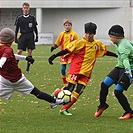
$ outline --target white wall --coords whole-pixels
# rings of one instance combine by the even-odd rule
[[[63,19],[66,18],[71,19],[73,23],[73,30],[74,30],[78,33],[80,37],[82,37],[84,33],[84,24],[87,22],[91,22],[89,21],[96,23],[98,27],[97,34],[96,38],[103,38],[107,39],[108,38],[108,34],[107,33],[109,28],[114,24],[118,24],[122,25],[125,29],[125,34],[129,39],[130,33],[130,25],[131,14],[129,8],[109,8],[103,9],[99,8],[97,9],[94,8],[90,9],[43,9],[43,20],[44,24],[42,26],[42,30],[45,32],[53,32],[56,38],[60,31],[64,30],[63,25]]]

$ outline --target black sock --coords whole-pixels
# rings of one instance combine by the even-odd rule
[[[116,90],[115,89],[114,93],[116,97],[118,100],[118,101],[123,108],[126,112],[132,112],[132,109],[130,108],[130,104],[129,104],[127,99],[123,93],[123,92]]]
[[[53,97],[46,93],[42,92],[35,87],[34,88],[31,92],[31,94],[35,95],[37,98],[44,100],[50,103],[52,102],[55,103],[56,101]]]
[[[106,102],[106,100],[108,93],[108,87],[103,81],[101,84],[100,97],[100,105],[103,105],[104,106]]]
[[[31,63],[32,62],[27,61],[27,66],[26,71],[30,71],[29,70]],[[27,57],[31,57],[33,56],[29,56]]]

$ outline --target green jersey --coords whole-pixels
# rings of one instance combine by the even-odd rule
[[[117,67],[122,68],[126,68],[124,69],[131,68],[129,69],[133,70],[133,42],[130,41],[124,38],[125,39],[122,39],[119,43],[115,45],[116,47],[116,52],[118,55],[118,62]]]

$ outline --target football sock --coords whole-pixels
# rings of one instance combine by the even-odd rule
[[[100,104],[103,105],[106,103],[106,99],[108,94],[108,87],[103,81],[101,84],[100,97]]]
[[[64,84],[67,84],[66,75],[62,75],[62,80]]]
[[[31,63],[32,62],[27,61],[27,66],[26,71],[30,71],[29,70]],[[29,56],[27,57],[31,57],[33,56]]]
[[[68,110],[77,100],[79,96],[80,95],[76,92],[75,91],[72,95],[72,101],[69,103],[62,106],[61,110]]]
[[[56,101],[53,97],[48,94],[43,92],[39,90],[35,87],[34,88],[31,92],[31,94],[33,94],[38,98],[49,102],[50,104],[51,102],[55,103]]]
[[[128,102],[127,98],[125,96],[122,91],[115,90],[114,92],[116,97],[118,100],[118,101],[125,111],[128,112],[132,111],[132,110],[129,103]]]

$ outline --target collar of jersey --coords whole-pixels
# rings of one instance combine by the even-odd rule
[[[24,15],[22,16],[26,18],[29,17],[29,14],[27,15],[22,14]]]

